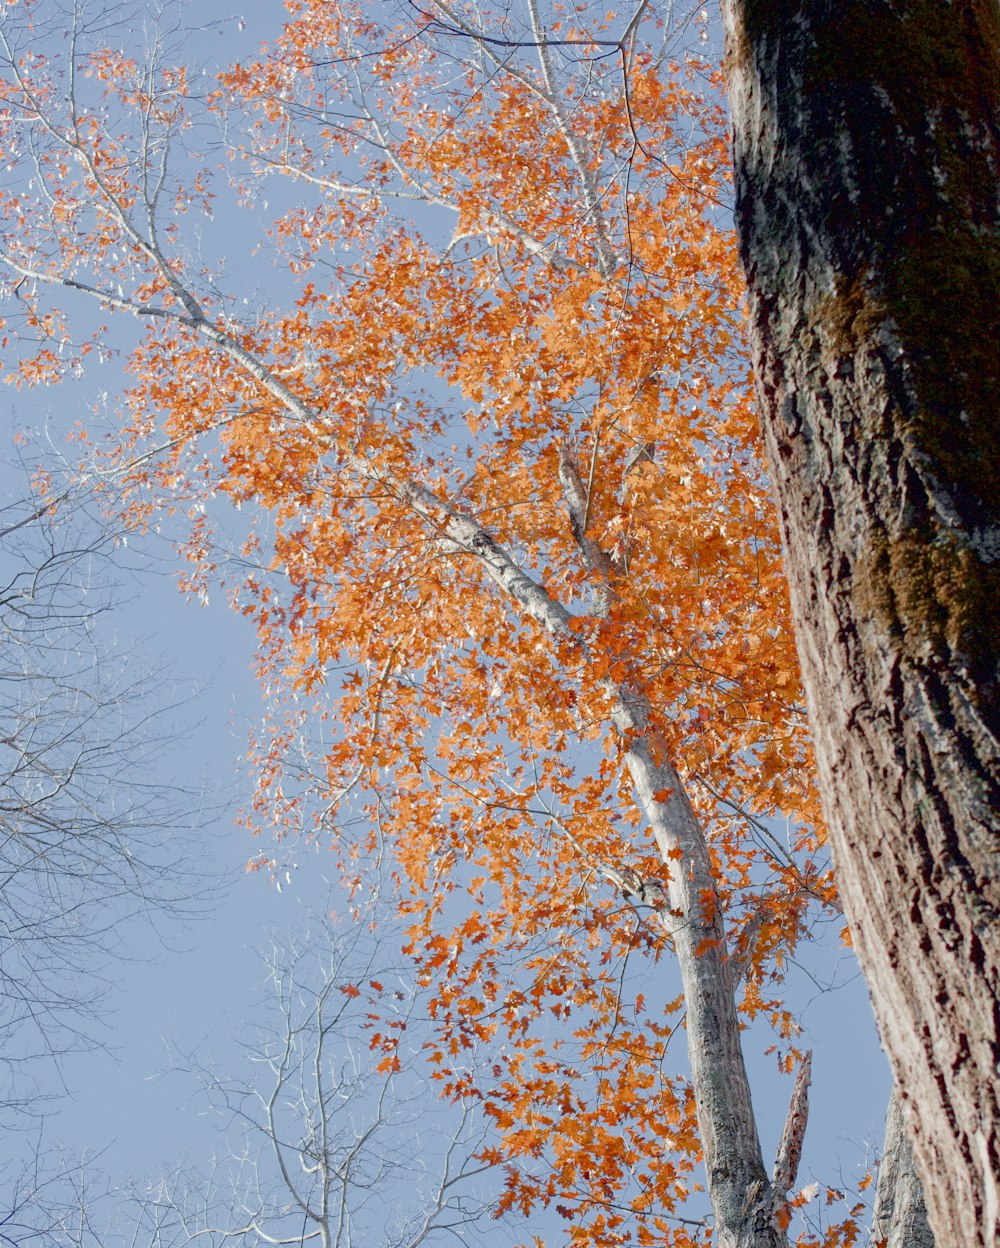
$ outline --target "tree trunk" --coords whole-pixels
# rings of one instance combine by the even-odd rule
[[[921,1183],[916,1171],[912,1148],[904,1127],[899,1097],[894,1090],[890,1101],[887,1116],[885,1141],[880,1165],[871,1240],[872,1248],[934,1248],[934,1238],[929,1226]]]
[[[738,228],[749,287],[755,360],[766,445],[780,507],[789,579],[825,806],[845,906],[894,1071],[937,1240],[948,1247],[996,1244],[1000,1238],[1000,1003],[1000,673],[1000,458],[995,430],[1000,390],[1000,11],[992,0],[723,0],[734,138]]]

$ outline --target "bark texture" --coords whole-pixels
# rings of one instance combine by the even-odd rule
[[[993,0],[723,0],[734,139],[738,227],[750,294],[753,341],[766,445],[780,505],[788,570],[824,801],[844,902],[894,1072],[937,1240],[950,1248],[1000,1243],[1000,748],[1000,458],[996,430],[1000,383],[1000,11]]]
[[[879,1171],[871,1240],[872,1248],[934,1248],[934,1239],[928,1221],[921,1183],[915,1167],[912,1147],[904,1127],[899,1097],[894,1091],[888,1107],[885,1141]]]

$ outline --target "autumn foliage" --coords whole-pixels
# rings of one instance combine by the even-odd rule
[[[202,594],[221,581],[256,628],[269,715],[252,742],[253,799],[246,812],[262,866],[282,856],[272,837],[304,839],[335,855],[352,890],[391,886],[410,923],[410,952],[433,997],[441,1092],[478,1096],[496,1128],[486,1159],[507,1168],[502,1209],[557,1206],[579,1243],[707,1243],[701,1158],[710,1098],[682,1033],[698,1036],[697,975],[748,1018],[770,1018],[781,1063],[797,1067],[796,1027],[780,996],[782,967],[818,906],[837,909],[816,802],[774,513],[764,478],[748,381],[740,286],[727,219],[726,143],[717,78],[708,64],[665,47],[653,8],[635,19],[527,10],[523,22],[439,3],[383,25],[365,4],[290,2],[288,25],[257,54],[206,83],[153,58],[83,49],[71,82],[65,62],[14,49],[5,82],[4,159],[22,171],[2,193],[9,345],[21,344],[14,383],[48,382],[85,365],[119,323],[129,340],[114,443],[89,452],[88,469],[127,484],[133,519],[190,514],[184,585]],[[263,298],[210,252],[211,248],[264,249]],[[770,1197],[778,1225],[789,1221],[783,1190]],[[394,1035],[384,1034],[386,1070],[397,1060]],[[850,1223],[825,1242],[851,1242]]]

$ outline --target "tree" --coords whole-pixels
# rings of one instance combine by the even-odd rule
[[[32,493],[23,467],[11,470],[25,486],[24,497],[0,509],[3,570],[0,591],[0,864],[0,1017],[5,1083],[0,1100],[5,1109],[41,1115],[47,1098],[38,1091],[39,1058],[56,1059],[77,1046],[91,1044],[104,1000],[107,958],[120,955],[120,933],[130,919],[196,913],[212,889],[187,860],[187,846],[175,812],[181,793],[156,778],[153,765],[170,737],[163,683],[147,670],[136,676],[126,650],[113,654],[101,626],[122,594],[111,563],[122,530],[100,511],[85,489],[68,489],[45,501],[41,479]],[[197,801],[196,794],[184,793],[184,805]]]
[[[98,1161],[76,1161],[40,1147],[18,1173],[6,1174],[0,1201],[0,1245],[23,1248],[184,1248],[194,1244],[256,1248],[268,1245],[381,1245],[385,1248],[411,1248],[457,1239],[468,1244],[513,1242],[518,1223],[500,1229],[490,1217],[501,1184],[490,1168],[474,1158],[484,1138],[481,1108],[473,1103],[441,1103],[420,1047],[430,1024],[421,1009],[425,993],[414,989],[408,967],[385,962],[385,927],[378,922],[378,906],[351,921],[307,920],[290,941],[275,939],[266,957],[267,997],[250,1008],[242,1072],[222,1075],[196,1055],[175,1056],[171,1077],[194,1075],[218,1123],[222,1144],[214,1157],[177,1163],[153,1179],[116,1179],[101,1172]],[[372,1042],[375,1017],[391,1018],[407,1059],[404,1066]]]
[[[903,1102],[936,1233],[946,1245],[994,1245],[1000,1237],[1000,854],[1000,678],[996,414],[1000,383],[1000,341],[995,331],[998,295],[1000,72],[997,5],[991,0],[948,7],[922,3],[739,3],[727,0],[730,89],[735,137],[737,216],[750,294],[753,350],[768,453],[779,498],[789,578],[823,796],[844,902]]]
[[[913,1160],[912,1147],[904,1127],[899,1097],[894,1094],[891,1099],[887,1119],[885,1140],[880,1165],[872,1228],[872,1242],[887,1248],[933,1248],[934,1241],[928,1221],[922,1185]]]
[[[72,347],[67,319],[82,299],[138,322],[121,394],[123,432],[111,462],[133,466],[134,515],[150,515],[154,497],[193,515],[186,585],[200,591],[222,576],[260,636],[260,674],[274,711],[256,743],[253,827],[332,843],[347,881],[363,892],[371,863],[391,863],[434,1025],[433,1059],[446,1095],[481,1100],[497,1135],[480,1156],[508,1170],[501,1211],[553,1204],[589,1242],[778,1246],[805,1194],[793,1191],[806,1119],[809,1064],[781,995],[782,968],[817,914],[838,915],[815,792],[772,507],[762,471],[745,364],[733,238],[717,224],[726,191],[724,127],[709,66],[669,59],[674,33],[642,5],[630,16],[476,13],[440,3],[391,28],[363,9],[318,0],[299,5],[273,45],[208,83],[152,53],[139,59],[78,36],[67,60],[20,48],[8,14],[5,155],[18,172],[4,193],[1,255],[35,341],[21,364],[21,381],[54,381],[108,332]],[[278,261],[266,302],[242,301],[209,259],[213,194],[235,222],[204,124],[214,118],[245,210],[282,204],[269,235]],[[742,1025],[758,1017],[772,1021],[780,1066],[795,1075],[787,1126],[773,1170],[766,1171],[742,1051]],[[205,511],[212,494],[257,514],[259,527],[227,563]],[[854,1242],[857,1209],[821,1235],[825,1245]],[[485,1074],[464,1057],[486,1045],[498,1052]],[[181,227],[198,213],[201,255]],[[696,1191],[704,1161],[712,1219]],[[685,1031],[689,1058],[665,1066]],[[780,815],[792,829],[783,842],[768,821]],[[394,1054],[388,1025],[374,1034]]]
[[[307,925],[289,942],[275,942],[266,959],[269,998],[263,1010],[255,1009],[243,1073],[221,1075],[195,1058],[182,1059],[177,1071],[192,1067],[219,1122],[227,1151],[209,1166],[179,1167],[120,1199],[116,1234],[125,1242],[157,1248],[184,1248],[191,1244],[260,1248],[266,1245],[383,1245],[387,1248],[413,1248],[438,1242],[495,1243],[504,1235],[490,1218],[499,1183],[474,1156],[484,1141],[481,1107],[470,1101],[441,1104],[421,1047],[430,1023],[405,968],[385,963],[384,930],[366,921]],[[390,1020],[403,1062],[373,1039],[376,1018]]]
[[[94,1181],[86,1162],[69,1160],[57,1150],[45,1150],[39,1133],[34,1148],[20,1165],[6,1164],[0,1169],[2,1192],[0,1196],[0,1242],[7,1248],[79,1248],[108,1241],[97,1236],[96,1228],[103,1221],[106,1192],[104,1185]]]
[[[124,593],[120,542],[128,536],[80,482],[54,485],[54,465],[29,464],[23,442],[18,462],[5,465],[7,480],[24,493],[0,508],[0,692],[0,1035],[3,1077],[0,1092],[5,1141],[23,1140],[23,1148],[9,1146],[0,1165],[0,1243],[21,1248],[59,1248],[95,1240],[92,1228],[105,1194],[87,1178],[88,1166],[45,1144],[45,1118],[65,1087],[59,1063],[68,1053],[103,1043],[112,965],[129,955],[125,940],[139,925],[199,914],[214,891],[211,876],[191,861],[191,844],[175,812],[179,806],[211,813],[194,792],[169,786],[157,773],[174,727],[168,682],[126,650],[112,647],[110,632]]]

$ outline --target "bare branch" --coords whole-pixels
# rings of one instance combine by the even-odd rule
[[[808,1094],[811,1078],[812,1053],[807,1053],[803,1058],[796,1075],[786,1120],[776,1154],[772,1179],[773,1193],[773,1212],[775,1217],[784,1206],[788,1192],[796,1182],[808,1118]]]

